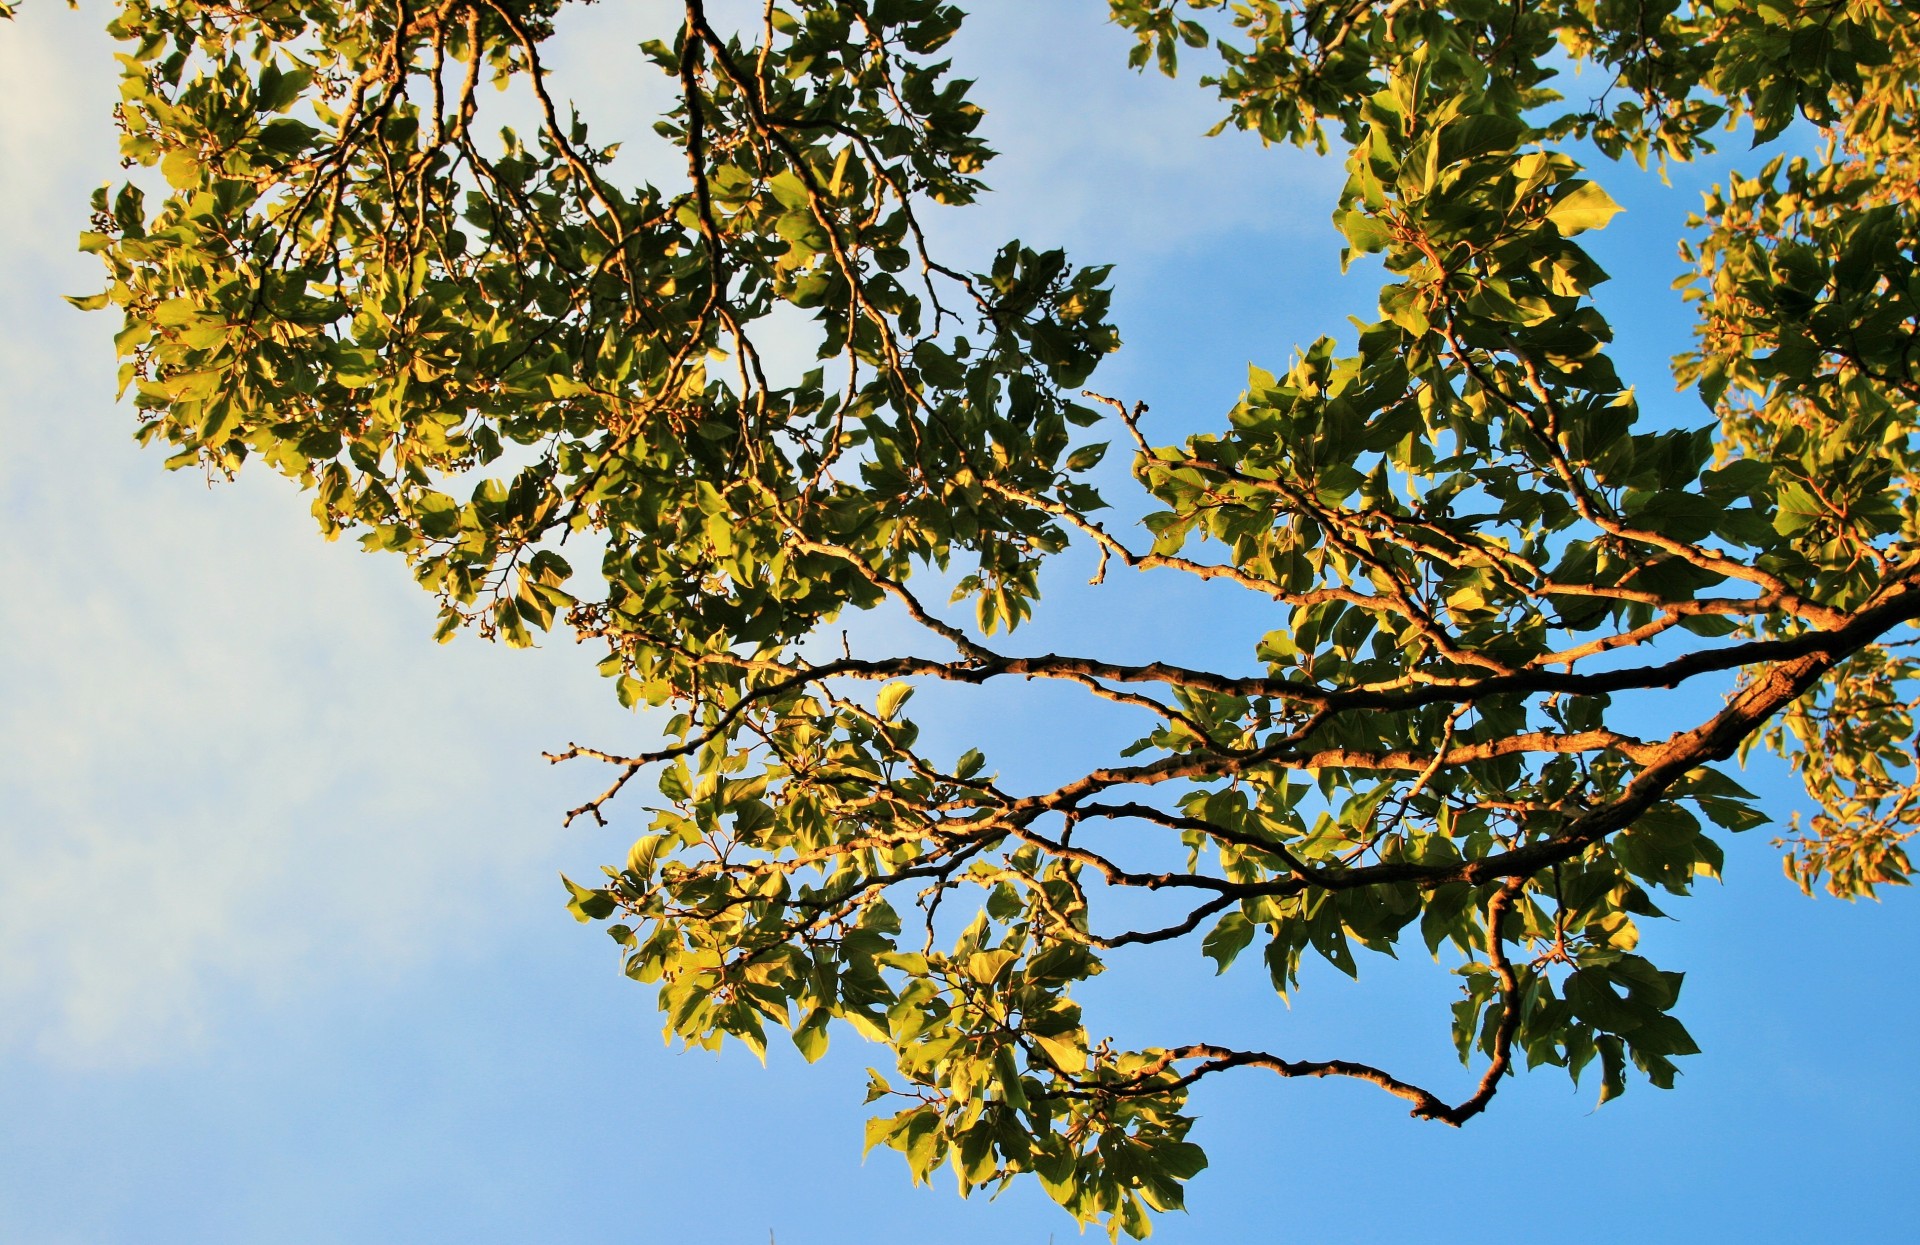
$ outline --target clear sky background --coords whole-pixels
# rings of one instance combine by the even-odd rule
[[[398,561],[317,540],[303,497],[265,474],[215,489],[137,449],[113,396],[112,324],[57,299],[99,286],[92,260],[73,251],[90,187],[114,175],[114,66],[100,8],[36,0],[0,39],[0,1243],[661,1242],[803,1245],[1067,1241],[1075,1228],[1034,1186],[962,1203],[947,1179],[913,1190],[897,1155],[860,1159],[863,1069],[886,1054],[843,1034],[823,1064],[666,1050],[649,992],[621,978],[612,944],[568,918],[556,876],[621,857],[634,827],[561,829],[558,818],[600,775],[547,766],[539,752],[575,739],[640,747],[648,724],[617,709],[587,654],[562,640],[534,653],[431,643],[432,609]],[[1213,1167],[1190,1186],[1191,1213],[1161,1218],[1158,1241],[1478,1241],[1537,1233],[1562,1242],[1911,1240],[1920,1086],[1920,905],[1902,892],[1877,905],[1801,900],[1761,831],[1729,843],[1727,875],[1648,930],[1649,954],[1689,973],[1681,1014],[1703,1047],[1672,1094],[1639,1085],[1602,1111],[1554,1069],[1508,1081],[1490,1114],[1460,1131],[1406,1119],[1402,1104],[1366,1086],[1217,1078],[1195,1096]],[[1203,133],[1217,110],[1191,83],[1132,76],[1099,0],[980,0],[955,56],[988,107],[996,196],[942,229],[968,263],[1006,236],[1065,247],[1080,262],[1114,262],[1125,348],[1095,384],[1151,406],[1161,436],[1219,421],[1245,375],[1370,307],[1374,282],[1339,279],[1330,213],[1338,165]],[[1108,1027],[1130,1034],[1178,1018],[1304,1057],[1365,1056],[1456,1093],[1471,1083],[1447,1041],[1448,977],[1414,950],[1355,985],[1321,971],[1287,1012],[1249,972],[1214,981],[1191,947],[1145,958],[1096,992]],[[1671,394],[1664,360],[1686,341],[1673,243],[1707,176],[1613,171],[1604,180],[1630,211],[1592,247],[1616,278],[1605,298],[1653,419],[1700,422],[1698,402]],[[618,0],[569,16],[560,48],[572,95],[639,133],[661,93],[631,45],[674,7],[659,0]],[[1245,636],[1176,615],[1156,581],[1140,580],[1095,612],[1069,605],[1043,619],[1030,644],[1068,633],[1117,655],[1173,641],[1243,663]],[[998,723],[1001,750],[1042,768],[1089,746],[1073,723],[1038,715]],[[1784,816],[1792,784],[1765,765],[1748,776]],[[988,720],[978,709],[930,727],[958,743]]]

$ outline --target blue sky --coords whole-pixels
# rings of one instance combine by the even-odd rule
[[[598,775],[548,767],[539,751],[575,739],[637,745],[648,724],[618,710],[587,654],[562,641],[533,653],[430,643],[431,609],[398,562],[316,540],[302,498],[265,476],[215,488],[136,449],[112,396],[111,324],[57,301],[98,281],[74,247],[89,187],[113,174],[113,67],[101,10],[37,3],[0,40],[0,950],[0,1242],[674,1242],[801,1245],[1072,1240],[1074,1226],[1032,1187],[962,1203],[947,1180],[913,1190],[896,1155],[860,1159],[862,1069],[885,1053],[842,1035],[823,1064],[666,1050],[649,994],[618,976],[612,946],[566,916],[555,872],[583,874],[623,853],[630,831],[558,824]],[[1552,1070],[1508,1082],[1491,1113],[1460,1132],[1407,1120],[1399,1103],[1365,1087],[1246,1078],[1206,1086],[1195,1099],[1212,1164],[1156,1240],[1461,1241],[1535,1230],[1566,1239],[1810,1241],[1907,1237],[1920,1092],[1910,1071],[1920,1019],[1920,909],[1902,892],[1877,905],[1801,900],[1760,832],[1729,843],[1727,874],[1647,932],[1652,956],[1689,974],[1681,1013],[1703,1047],[1672,1094],[1640,1086],[1602,1111]],[[1218,420],[1246,373],[1370,307],[1372,283],[1339,279],[1329,212],[1338,168],[1231,136],[1202,142],[1215,109],[1192,85],[1133,76],[1096,0],[987,1],[955,53],[990,112],[995,197],[941,227],[954,248],[981,250],[1013,234],[1117,267],[1117,315],[1128,344],[1096,385],[1151,404],[1162,436]],[[1153,954],[1099,984],[1104,1019],[1123,1033],[1182,1018],[1303,1055],[1363,1055],[1454,1089],[1469,1084],[1446,1040],[1447,975],[1420,956],[1374,966],[1361,984],[1313,974],[1292,1011],[1187,949]],[[1605,180],[1629,211],[1592,247],[1616,278],[1605,297],[1652,418],[1698,422],[1698,403],[1668,391],[1664,359],[1685,342],[1672,242],[1703,181],[1617,171]],[[599,5],[564,29],[564,54],[583,102],[633,115],[653,96],[627,79],[635,27],[672,6]],[[1211,642],[1156,581],[1134,581],[1096,615],[1070,605],[1042,618],[1031,644],[1098,626],[1109,653]],[[1070,764],[1089,741],[1038,714],[995,723],[998,747],[1038,767]],[[976,709],[929,728],[968,742],[993,716]],[[1749,776],[1784,815],[1792,786],[1763,766]],[[1218,659],[1244,661],[1237,633]]]

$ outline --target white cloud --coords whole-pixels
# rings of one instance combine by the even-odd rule
[[[218,1021],[221,998],[331,988],[419,969],[456,942],[486,941],[525,906],[560,915],[551,868],[561,846],[556,813],[597,774],[552,774],[536,753],[585,728],[615,739],[634,729],[570,645],[535,654],[429,642],[431,610],[397,561],[318,541],[304,500],[266,476],[210,490],[131,444],[132,414],[112,404],[111,324],[60,304],[58,293],[98,287],[93,261],[73,252],[90,184],[113,173],[111,46],[90,34],[96,17],[38,5],[0,33],[0,156],[8,173],[0,200],[0,287],[10,316],[0,344],[0,585],[0,1042],[61,1060],[120,1062],[169,1057]]]
[[[1282,147],[1261,152],[1258,139],[1236,131],[1205,137],[1227,109],[1196,81],[1208,67],[1198,52],[1176,81],[1157,73],[1118,74],[1133,37],[1105,19],[1105,5],[978,5],[950,50],[960,75],[978,80],[973,96],[989,112],[982,130],[1000,155],[985,172],[997,192],[969,221],[970,230],[998,226],[1024,231],[1029,243],[1066,244],[1089,252],[1075,257],[1085,263],[1129,255],[1143,258],[1188,253],[1250,231],[1327,229],[1328,201],[1344,177],[1338,163]]]
[[[195,1034],[209,993],[226,984],[266,992],[430,959],[450,938],[486,938],[504,899],[551,886],[557,808],[590,774],[556,785],[536,750],[562,741],[569,726],[600,725],[604,690],[574,651],[517,654],[471,645],[439,649],[427,639],[431,613],[396,561],[320,543],[292,490],[266,479],[209,491],[126,445],[126,413],[61,391],[104,389],[104,344],[68,330],[38,335],[64,367],[38,367],[10,342],[0,355],[9,386],[4,412],[8,541],[0,548],[1,628],[0,808],[0,1026],[48,1051],[90,1059],[161,1053]]]

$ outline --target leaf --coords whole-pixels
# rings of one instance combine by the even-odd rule
[[[669,841],[669,836],[656,834],[644,836],[636,841],[630,850],[627,861],[627,870],[636,877],[647,881],[651,880],[661,851]]]
[[[910,1112],[890,1117],[878,1117],[867,1120],[864,1127],[863,1153],[869,1152],[877,1146],[889,1144],[904,1128],[911,1118]],[[873,1101],[871,1094],[868,1100]]]
[[[1236,910],[1225,914],[1204,940],[1202,950],[1204,955],[1216,961],[1216,975],[1224,973],[1243,950],[1251,943],[1256,931],[1255,925],[1240,911]]]
[[[976,952],[966,958],[965,967],[967,975],[982,985],[997,984],[1005,970],[1017,960],[1016,952],[1002,949],[988,952]]]
[[[804,1059],[809,1063],[817,1062],[826,1053],[829,1046],[828,1023],[831,1015],[826,1008],[817,1008],[810,1012],[802,1024],[793,1030],[792,1039],[795,1046]],[[873,1144],[869,1140],[868,1149]]]
[[[1548,220],[1554,223],[1563,235],[1570,236],[1589,230],[1604,228],[1621,209],[1599,185],[1588,181],[1575,181],[1559,194],[1546,215]]]
[[[1059,1071],[1076,1077],[1086,1070],[1088,1063],[1084,1031],[1076,1031],[1072,1034],[1050,1036],[1032,1035],[1032,1040],[1041,1048]]]
[[[902,680],[884,685],[878,695],[876,705],[876,713],[882,720],[891,721],[914,692],[913,685]]]
[[[1355,210],[1339,213],[1335,219],[1337,226],[1348,240],[1354,251],[1365,254],[1375,253],[1385,250],[1391,241],[1392,235],[1389,225],[1377,217]]]
[[[1438,164],[1442,167],[1488,154],[1512,150],[1528,132],[1528,126],[1517,118],[1499,114],[1477,114],[1459,118],[1449,123],[1440,131],[1438,139]]]
[[[611,915],[616,906],[611,892],[581,887],[563,874],[561,879],[571,895],[568,908],[580,923],[588,923],[604,919]]]
[[[1071,453],[1066,460],[1065,466],[1067,470],[1076,472],[1087,471],[1098,465],[1109,447],[1108,443],[1104,442],[1083,446]]]
[[[167,153],[161,162],[162,173],[170,185],[179,190],[187,190],[197,187],[201,181],[203,170],[196,154],[187,148],[175,148]]]
[[[1594,1040],[1602,1061],[1602,1085],[1598,1104],[1603,1105],[1624,1093],[1626,1089],[1624,1045],[1621,1038],[1605,1033]]]
[[[1789,536],[1805,530],[1826,517],[1826,509],[1812,493],[1800,483],[1790,481],[1782,487],[1777,497],[1777,506],[1773,526],[1780,535]]]
[[[842,1018],[848,1022],[858,1033],[869,1041],[881,1044],[890,1044],[890,1036],[884,1017],[879,1017],[858,1008],[851,1008],[842,1013]]]
[[[282,118],[273,121],[262,127],[259,137],[261,145],[275,154],[288,157],[300,154],[313,144],[319,132],[305,123],[293,118]]]

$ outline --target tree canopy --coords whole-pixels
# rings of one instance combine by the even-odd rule
[[[1072,1215],[1141,1237],[1206,1161],[1190,1135],[1189,1089],[1224,1074],[1359,1078],[1454,1126],[1481,1112],[1520,1065],[1597,1073],[1603,1102],[1638,1077],[1667,1088],[1695,1045],[1675,1013],[1682,977],[1640,954],[1640,922],[1722,865],[1715,834],[1773,826],[1797,884],[1852,898],[1907,881],[1920,808],[1914,770],[1920,511],[1916,482],[1920,50],[1912,6],[1892,0],[1110,0],[1140,68],[1200,68],[1231,125],[1346,162],[1333,218],[1352,258],[1385,268],[1377,318],[1259,367],[1214,431],[1161,445],[1138,402],[1083,390],[1120,337],[1108,319],[1111,271],[1012,240],[992,255],[938,254],[925,222],[983,192],[990,127],[943,55],[964,14],[939,0],[681,0],[677,32],[639,52],[676,92],[657,128],[681,163],[664,185],[628,184],[546,65],[560,0],[123,1],[122,184],[101,190],[83,246],[105,261],[110,285],[81,305],[120,310],[120,383],[169,464],[224,476],[252,461],[298,482],[323,532],[400,554],[439,604],[443,639],[466,627],[517,646],[558,631],[598,644],[621,702],[662,708],[666,739],[643,753],[575,746],[554,755],[609,763],[612,783],[569,815],[645,830],[603,878],[569,884],[574,913],[607,928],[686,1044],[764,1046],[780,1030],[811,1060],[843,1029],[890,1048],[867,1144],[901,1151],[916,1180],[950,1164],[963,1192],[1033,1174]],[[1169,1018],[1168,1044],[1131,1049],[1105,1038],[1075,991],[1131,946],[1186,941],[1198,968],[1263,973],[1286,995],[1311,956],[1347,972],[1412,940],[1461,977],[1453,1038],[1478,1080],[1454,1100],[1382,1066],[1208,1041],[1204,1017]],[[1710,195],[1680,246],[1698,329],[1673,369],[1696,419],[1642,419],[1592,292],[1607,276],[1578,241],[1618,211],[1581,163],[1665,165],[1751,141],[1759,167]],[[1263,603],[1272,624],[1236,667],[1144,662],[1021,647],[1048,561],[1077,545],[1109,573],[1196,578]],[[1053,681],[1141,724],[1131,747],[1052,787],[1007,783],[983,747],[948,756],[923,746],[907,703],[917,687],[1033,691]],[[1786,757],[1818,811],[1779,824],[1725,768],[1753,747]],[[798,333],[813,361],[786,368],[764,343]]]

